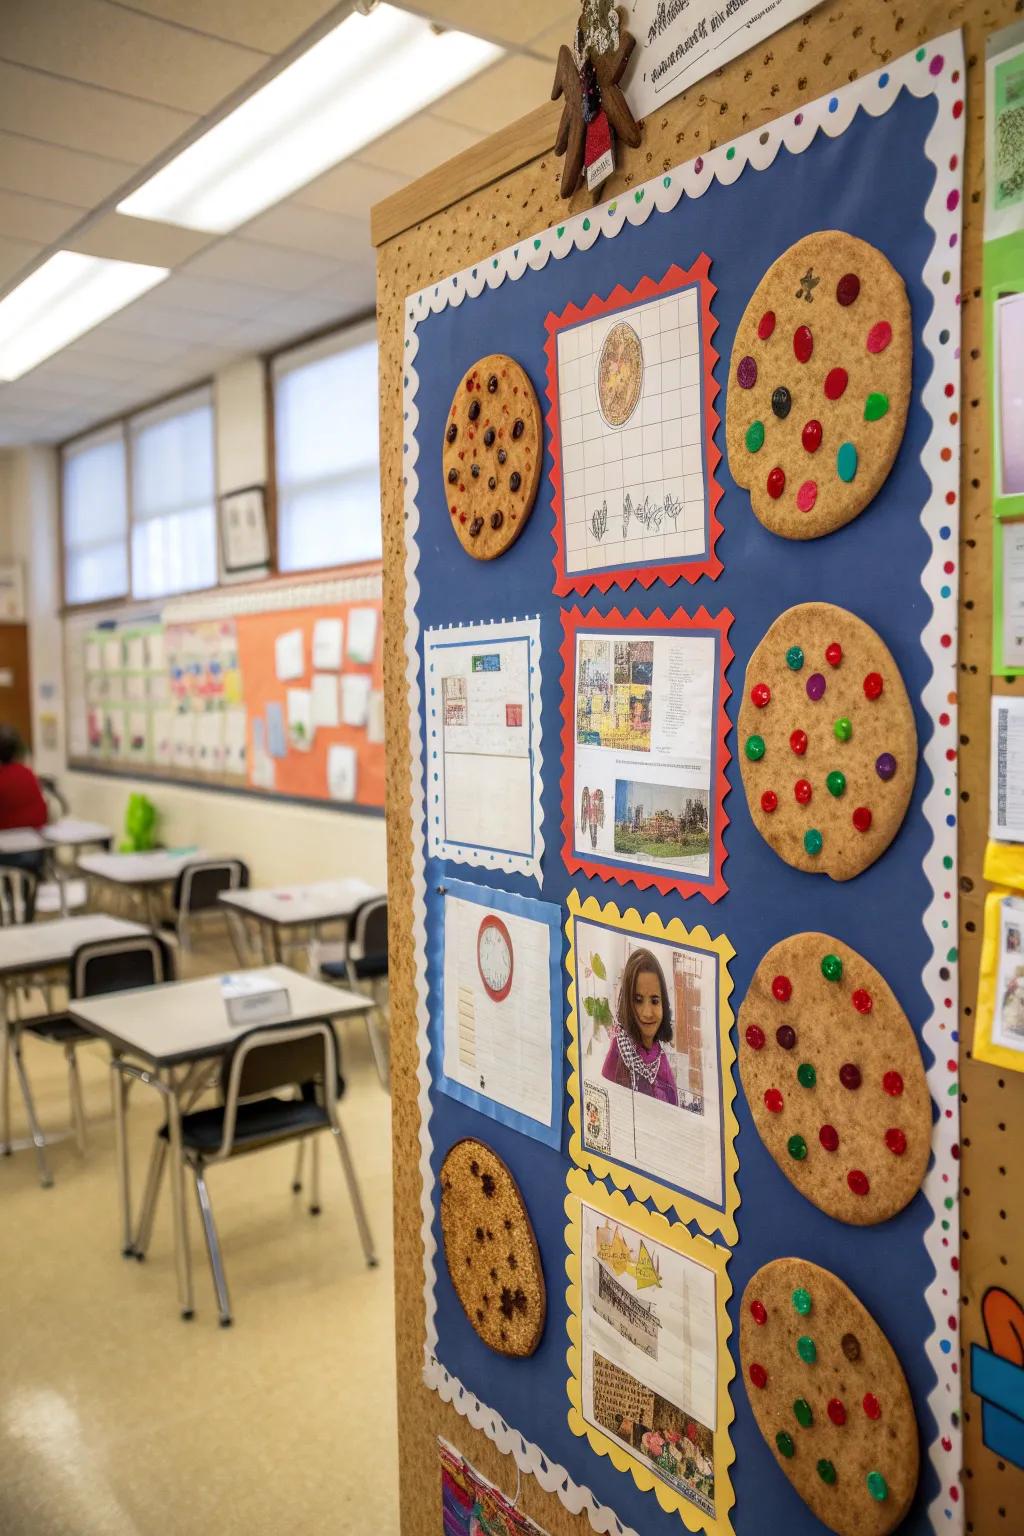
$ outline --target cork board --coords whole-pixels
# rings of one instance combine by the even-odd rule
[[[981,199],[984,36],[1015,19],[1012,4],[922,3],[879,8],[827,0],[817,11],[686,93],[647,123],[642,147],[627,153],[607,196],[791,109],[955,26],[965,28],[967,140],[963,304],[963,449],[959,732],[962,755],[959,817],[962,1033],[969,1038],[980,932],[986,803],[989,638],[991,616],[989,434],[981,353]],[[378,252],[382,398],[381,454],[385,521],[385,620],[390,761],[407,762],[408,733],[402,653],[404,574],[400,394],[404,296],[558,218],[565,208],[558,197],[559,162],[543,151],[519,165],[515,129],[491,142],[476,165],[452,164],[445,178],[430,178],[418,203],[416,187],[384,207],[395,233]],[[397,1308],[403,1531],[415,1536],[439,1529],[440,1503],[436,1434],[444,1433],[502,1487],[515,1486],[515,1466],[458,1414],[421,1385],[423,1314],[417,1135],[416,1049],[412,991],[410,814],[406,778],[395,774],[389,787],[388,829],[393,919],[395,1166],[411,1176],[396,1178]],[[1021,1290],[1024,1261],[1020,1196],[1012,1180],[1014,1125],[1020,1126],[1024,1083],[964,1060],[961,1065],[963,1199],[961,1348],[983,1338],[979,1302],[990,1283]],[[965,1391],[965,1497],[968,1531],[1010,1529],[1024,1489],[1024,1473],[999,1463],[982,1445],[977,1400]],[[588,1528],[586,1523],[525,1478],[521,1506],[555,1536]],[[530,117],[522,139],[529,149],[553,136],[556,116],[546,108]]]

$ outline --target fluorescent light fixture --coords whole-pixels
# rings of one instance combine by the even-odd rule
[[[324,38],[118,204],[118,212],[220,234],[233,230],[459,85],[502,55],[502,48],[459,31],[436,32],[429,22],[383,3],[366,16],[353,12]]]
[[[0,301],[0,381],[15,380],[165,279],[170,274],[167,268],[96,257],[59,250]]]

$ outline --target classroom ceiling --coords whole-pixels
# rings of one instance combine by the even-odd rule
[[[375,303],[375,267],[369,232],[370,206],[548,99],[557,44],[571,33],[578,10],[560,0],[520,0],[505,6],[482,6],[478,0],[392,0],[402,8],[500,43],[510,52],[489,69],[225,238],[119,215],[113,207],[150,165],[252,91],[346,15],[351,5],[335,0],[0,0],[0,297],[57,248],[172,267],[168,280],[23,377],[0,387],[0,447],[56,441],[201,379],[239,357],[279,347],[314,330],[366,313]]]

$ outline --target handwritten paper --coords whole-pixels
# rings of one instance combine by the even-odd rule
[[[311,690],[306,688],[288,688],[287,693],[287,706],[288,738],[290,746],[299,750],[306,751],[311,750],[315,733],[315,725],[313,719]]]
[[[375,608],[353,608],[348,614],[348,659],[352,662],[370,665],[375,658],[378,614]]]
[[[367,721],[370,693],[370,678],[363,674],[346,674],[341,677],[341,719],[343,724],[355,727],[363,727]]]
[[[314,726],[328,728],[336,727],[340,724],[339,703],[339,679],[334,673],[314,673],[312,680],[312,718]]]
[[[354,801],[356,795],[357,773],[357,762],[356,753],[353,747],[341,744],[332,744],[328,750],[327,770],[328,792],[332,799],[349,802]]]
[[[305,668],[304,661],[303,635],[301,629],[294,629],[278,636],[275,641],[275,669],[278,680],[283,681],[297,680],[303,676]]]
[[[312,664],[317,670],[339,671],[342,662],[344,625],[341,619],[328,618],[316,620],[313,631]]]

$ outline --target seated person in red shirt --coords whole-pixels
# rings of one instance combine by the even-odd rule
[[[25,747],[17,731],[11,726],[0,726],[0,829],[29,828],[37,830],[46,825],[48,818],[47,807],[35,774],[23,761]],[[42,869],[44,854],[40,852],[0,853],[0,863],[28,869],[38,876]]]

